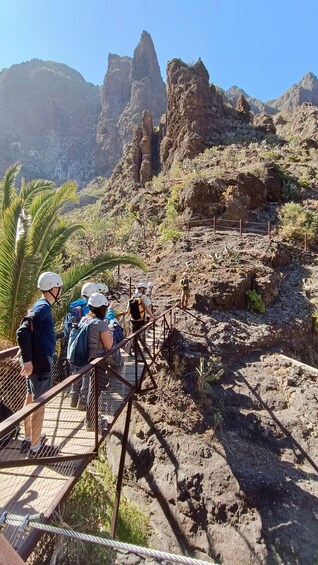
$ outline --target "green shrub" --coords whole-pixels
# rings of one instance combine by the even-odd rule
[[[162,243],[166,241],[170,241],[175,242],[182,236],[182,232],[172,227],[166,227],[162,225],[159,227],[161,234],[159,238],[159,243]]]
[[[266,310],[266,308],[262,298],[255,290],[246,290],[245,293],[247,297],[247,309],[255,313],[264,313]]]
[[[292,202],[286,204],[280,209],[279,216],[279,226],[280,232],[283,238],[296,240],[300,241],[304,239],[305,232],[307,235],[308,242],[313,242],[316,240],[318,232],[318,217],[317,213],[305,208],[300,204]]]
[[[198,376],[197,385],[199,398],[203,399],[202,398],[206,395],[211,395],[213,391],[212,387],[210,383],[217,382],[224,373],[220,357],[216,356],[211,356],[208,360],[202,357],[201,357],[199,361],[199,365],[196,369]]]
[[[284,200],[289,201],[297,201],[301,200],[302,196],[302,190],[298,183],[293,179],[291,178],[285,178],[283,180],[282,195]]]

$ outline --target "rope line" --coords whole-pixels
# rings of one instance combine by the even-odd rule
[[[73,530],[49,525],[34,521],[32,520],[40,517],[39,513],[33,517],[29,515],[25,516],[12,514],[4,512],[1,517],[0,524],[3,527],[8,524],[18,527],[20,535],[25,535],[31,527],[42,531],[61,535],[78,540],[95,543],[113,549],[123,552],[129,552],[148,557],[152,557],[163,560],[168,560],[172,562],[182,563],[186,565],[217,565],[216,563],[199,560],[197,559],[170,553],[146,548],[93,535],[77,532]]]

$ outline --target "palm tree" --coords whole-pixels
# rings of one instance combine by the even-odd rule
[[[37,280],[40,272],[52,270],[70,236],[80,230],[85,230],[85,224],[66,221],[61,217],[61,209],[67,201],[78,202],[76,182],[67,182],[56,188],[52,182],[45,180],[36,180],[26,183],[22,180],[19,190],[14,186],[21,167],[17,162],[7,170],[0,185],[0,333],[2,337],[11,341],[15,340],[15,333],[21,319],[37,296]],[[132,264],[145,269],[144,263],[136,257],[107,253],[97,257],[92,261],[67,269],[63,274],[64,285],[63,290],[66,296],[84,279],[123,263]]]

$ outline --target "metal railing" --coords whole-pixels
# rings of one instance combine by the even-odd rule
[[[45,519],[49,519],[53,511],[68,493],[90,461],[97,455],[98,449],[122,411],[127,406],[125,425],[122,437],[122,449],[118,473],[116,494],[110,535],[115,535],[132,406],[134,396],[156,387],[154,371],[158,354],[164,347],[171,360],[171,335],[174,324],[174,306],[114,347],[102,357],[93,360],[74,374],[69,374],[70,370],[65,357],[65,345],[63,336],[58,335],[58,351],[52,367],[53,387],[34,402],[23,407],[26,391],[24,378],[20,376],[20,366],[16,358],[18,347],[0,352],[0,395],[13,414],[0,424],[0,446],[11,431],[20,430],[18,438],[12,437],[8,443],[0,448],[0,476],[1,492],[0,511],[19,512],[41,512]],[[20,453],[23,421],[40,409],[45,407],[43,429],[48,444],[60,446],[56,456],[28,458],[27,453]],[[86,412],[70,407],[70,387],[84,377],[89,381]],[[18,550],[23,559],[28,556],[37,541],[29,536]],[[115,352],[121,348],[124,362],[120,368],[109,364]],[[9,528],[6,534],[11,544],[13,533]],[[149,381],[143,389],[143,383],[147,376]]]
[[[237,220],[228,220],[214,216],[215,217],[209,218],[194,218],[187,221],[186,224],[188,231],[192,228],[190,227],[211,226],[215,234],[218,231],[238,231],[240,238],[245,233],[263,235],[267,235],[270,240],[271,236],[272,229],[271,222],[252,222],[245,220],[241,219]]]

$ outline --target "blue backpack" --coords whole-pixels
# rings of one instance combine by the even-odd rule
[[[68,341],[72,327],[77,326],[81,320],[83,316],[84,316],[88,313],[89,309],[87,305],[87,300],[80,298],[70,303],[69,310],[64,319],[64,336]]]
[[[73,326],[70,332],[69,337],[67,349],[67,360],[72,364],[77,367],[82,367],[88,364],[89,358],[88,337],[89,325],[95,321],[86,319],[81,321],[77,327]]]
[[[114,324],[113,335],[114,345],[118,344],[119,343],[124,340],[124,332],[122,327],[118,324]]]

